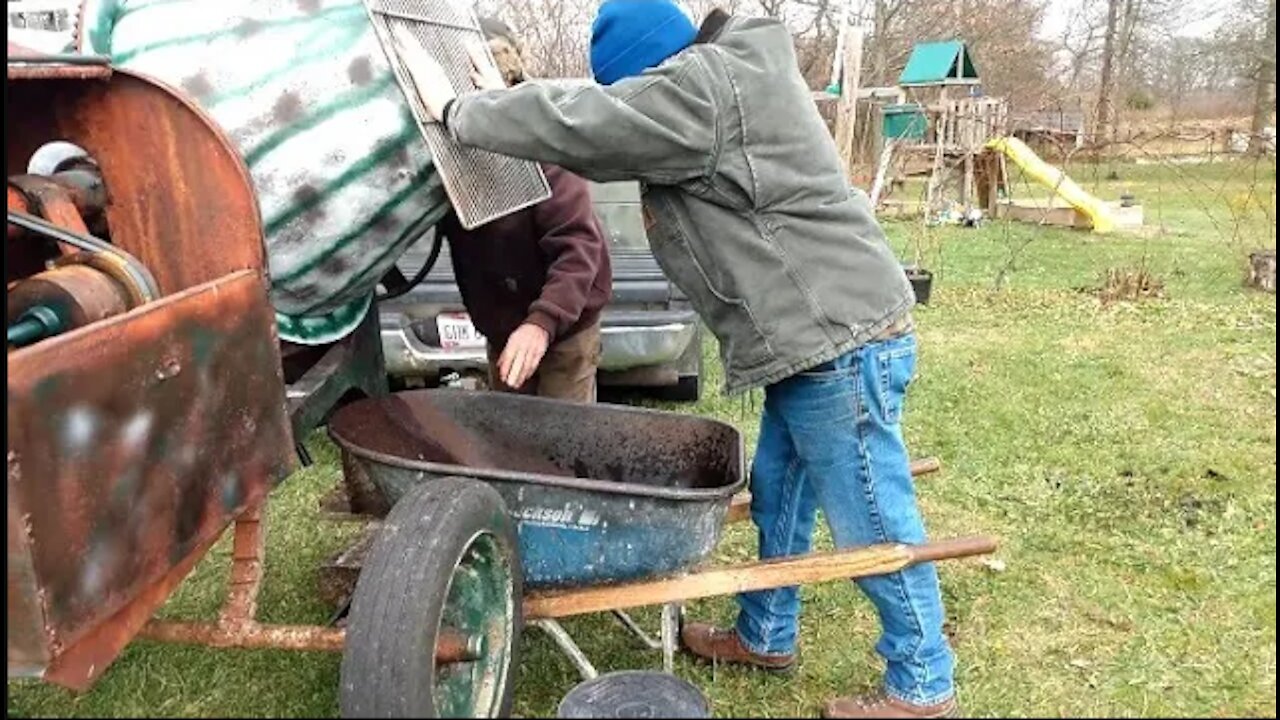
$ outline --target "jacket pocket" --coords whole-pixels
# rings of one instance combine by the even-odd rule
[[[890,425],[900,424],[902,418],[906,392],[914,378],[917,360],[917,350],[915,337],[911,335],[882,343],[874,351],[877,393],[883,422]]]
[[[747,302],[737,296],[732,289],[718,286],[704,261],[695,250],[694,245],[672,207],[666,201],[652,202],[646,197],[645,208],[646,229],[654,255],[667,277],[681,289],[721,344],[721,354],[730,370],[745,370],[767,363],[774,357],[770,344],[754,318]]]

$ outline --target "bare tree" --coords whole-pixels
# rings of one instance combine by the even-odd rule
[[[855,4],[855,21],[865,28],[863,78],[866,86],[894,85],[915,43],[939,40],[962,39],[972,48],[987,93],[1009,97],[1017,104],[1038,104],[1046,91],[1056,90],[1052,69],[1055,48],[1037,39],[1044,17],[1044,0],[863,0]]]
[[[589,51],[590,25],[597,4],[591,0],[504,0],[502,4],[502,16],[525,45],[525,54],[531,75],[546,77],[589,77],[588,59]]]
[[[695,22],[699,22],[707,16],[713,9],[720,9],[731,14],[739,13],[748,4],[742,0],[685,0],[684,4]]]
[[[1265,150],[1267,144],[1263,134],[1269,121],[1275,116],[1276,61],[1276,0],[1269,0],[1267,18],[1262,41],[1257,50],[1255,90],[1249,149],[1251,153],[1261,155]]]
[[[1089,79],[1089,71],[1099,56],[1106,29],[1106,11],[1100,8],[1100,0],[1082,0],[1076,7],[1070,19],[1065,23],[1058,40],[1059,48],[1066,57],[1067,80],[1065,86],[1069,91],[1078,93],[1084,90],[1084,86]]]
[[[1115,103],[1115,90],[1116,46],[1118,33],[1120,9],[1123,0],[1108,0],[1107,7],[1106,25],[1102,55],[1095,128],[1095,135],[1099,141],[1105,142],[1111,138],[1113,132],[1116,112]]]
[[[1178,49],[1171,41],[1178,33],[1184,8],[1177,0],[1080,0],[1074,16],[1062,33],[1058,49],[1066,56],[1066,88],[1081,95],[1089,88],[1096,90],[1094,125],[1094,133],[1101,142],[1110,141],[1121,118],[1121,111],[1142,91],[1158,84],[1154,76],[1169,69],[1171,61],[1167,54],[1171,48]],[[1186,51],[1180,48],[1176,62],[1183,60]],[[1216,0],[1206,0],[1211,6]]]
[[[868,68],[871,77],[878,83],[885,84],[891,83],[892,65],[894,58],[891,54],[897,32],[897,16],[910,0],[874,0],[873,5],[871,35],[868,42],[871,58],[871,62]]]
[[[863,71],[864,85],[893,84],[915,42],[962,37],[975,49],[987,88],[993,94],[1029,96],[1049,86],[1052,49],[1035,40],[1042,17],[1044,0],[966,0],[958,4],[944,0],[683,0],[683,5],[697,23],[714,7],[734,13],[773,16],[787,25],[794,36],[800,69],[812,87],[821,88],[828,84],[845,1],[852,3],[853,21],[868,27],[864,43],[866,50]],[[478,11],[501,16],[524,41],[530,74],[544,77],[587,76],[591,25],[599,0],[477,0]]]

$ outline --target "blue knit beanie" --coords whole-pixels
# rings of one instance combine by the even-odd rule
[[[638,74],[660,63],[689,46],[697,36],[697,29],[685,13],[670,0],[606,0],[601,6],[593,24],[590,57],[593,75],[597,82],[607,85]]]

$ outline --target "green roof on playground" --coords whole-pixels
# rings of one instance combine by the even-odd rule
[[[897,83],[901,86],[943,85],[948,84],[973,84],[979,81],[977,72],[965,43],[959,40],[916,44]]]

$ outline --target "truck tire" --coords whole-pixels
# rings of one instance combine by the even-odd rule
[[[522,571],[515,528],[497,491],[481,482],[460,477],[424,481],[404,496],[389,512],[360,574],[354,594],[341,667],[340,706],[343,717],[416,718],[461,717],[506,717],[510,711],[521,628]],[[437,653],[454,654],[438,661]]]
[[[689,375],[679,377],[676,384],[665,388],[660,388],[659,397],[664,400],[683,403],[696,402],[700,399],[700,375]]]

